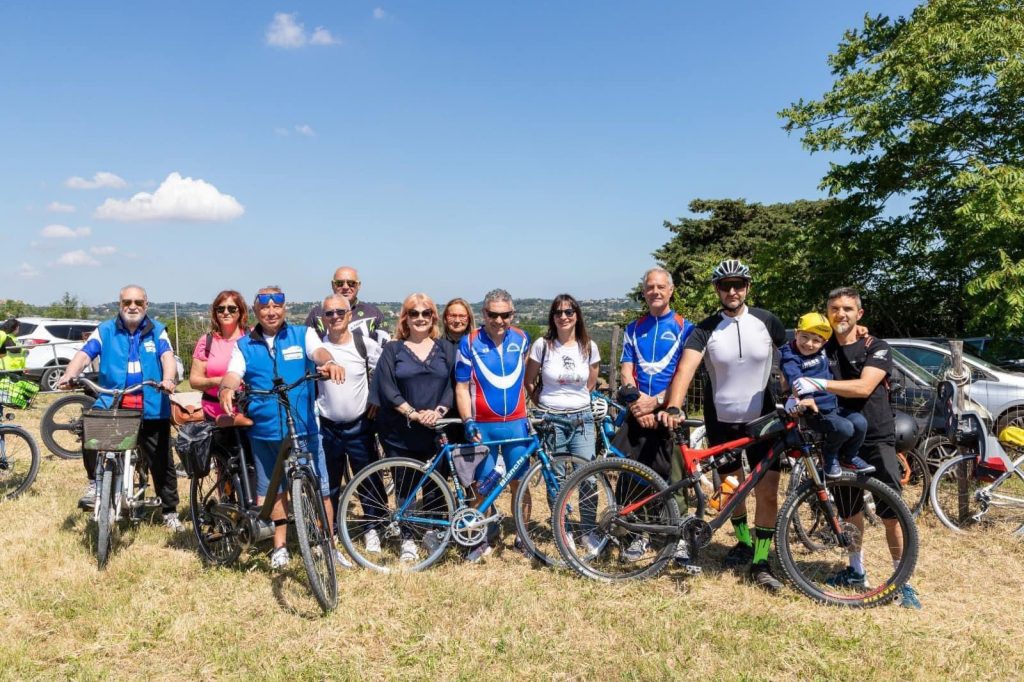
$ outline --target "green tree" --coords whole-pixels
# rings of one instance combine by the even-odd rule
[[[835,79],[832,89],[817,100],[796,102],[780,113],[788,131],[798,131],[808,151],[842,154],[821,182],[846,217],[833,224],[855,226],[850,236],[868,268],[860,282],[873,295],[876,309],[891,316],[884,323],[914,333],[1024,332],[1024,185],[1024,2],[1020,0],[932,0],[917,7],[908,18],[865,17],[862,28],[847,31],[829,62]]]
[[[89,312],[88,307],[83,304],[77,296],[65,291],[61,298],[48,306],[44,314],[49,317],[62,318],[75,318],[81,316],[88,316]]]

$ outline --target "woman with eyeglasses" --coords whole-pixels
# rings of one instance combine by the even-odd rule
[[[194,352],[189,381],[193,390],[203,391],[202,402],[203,411],[207,418],[211,420],[224,413],[218,398],[218,389],[221,379],[226,372],[232,352],[239,338],[248,331],[248,310],[242,295],[234,290],[225,290],[216,295],[210,309],[210,330],[198,340]]]
[[[452,298],[445,306],[443,316],[443,337],[457,349],[462,338],[475,324],[470,304],[464,298]]]
[[[440,338],[437,308],[432,299],[424,293],[413,293],[403,302],[394,339],[385,345],[374,374],[372,397],[378,404],[378,435],[387,457],[409,457],[422,461],[428,460],[436,451],[433,425],[447,414],[453,403],[452,373],[455,361],[455,348]],[[420,545],[431,538],[404,535],[401,539],[399,561],[413,563],[418,559]],[[420,509],[429,510],[438,504],[441,492],[435,489],[424,491]],[[416,480],[395,481],[399,498],[407,496]],[[446,477],[446,468],[438,467],[438,472]]]

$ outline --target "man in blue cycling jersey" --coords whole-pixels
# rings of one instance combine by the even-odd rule
[[[455,370],[456,400],[460,415],[464,422],[466,435],[476,441],[492,441],[528,437],[526,398],[523,385],[526,360],[530,344],[529,335],[511,324],[515,311],[510,293],[502,289],[494,289],[486,294],[483,304],[484,325],[467,334],[460,341]],[[526,442],[500,449],[506,470],[510,470],[526,454],[528,447]],[[478,479],[484,479],[495,467],[497,454],[492,447],[488,457],[477,470]],[[470,552],[467,558],[471,561],[478,561],[491,552],[490,543],[486,540]],[[520,480],[512,480],[510,489],[514,498]],[[521,480],[526,468],[516,478]],[[516,547],[520,547],[520,540],[516,537]]]
[[[674,289],[670,273],[659,267],[647,270],[643,279],[643,294],[649,312],[626,326],[620,368],[621,395],[638,395],[629,404],[630,411],[624,426],[616,433],[614,445],[651,468],[674,483],[683,477],[683,468],[679,455],[672,446],[671,433],[656,422],[655,411],[660,409],[682,353],[684,342],[694,328],[693,324],[671,309],[671,302]],[[646,550],[643,540],[636,540],[623,552],[626,559],[639,560]],[[676,563],[694,573],[700,570],[690,564],[684,543],[679,543],[675,557]],[[684,493],[675,496],[683,511],[688,507]]]

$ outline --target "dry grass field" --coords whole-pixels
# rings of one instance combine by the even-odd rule
[[[35,485],[23,499],[0,504],[3,541],[0,545],[0,678],[7,679],[567,679],[634,680],[674,678],[743,679],[1014,679],[1024,667],[1024,608],[1020,588],[1024,555],[1022,544],[999,534],[956,538],[927,515],[922,521],[922,550],[915,581],[925,607],[921,612],[889,606],[862,612],[813,605],[792,590],[773,598],[717,567],[730,539],[722,534],[702,557],[704,576],[686,579],[670,570],[653,581],[613,586],[584,581],[567,572],[537,569],[509,547],[480,565],[465,565],[454,556],[425,573],[385,576],[358,570],[340,573],[338,611],[324,618],[306,588],[306,578],[296,554],[286,572],[271,572],[265,551],[255,551],[235,567],[207,569],[197,556],[191,531],[174,536],[157,524],[125,529],[105,572],[98,572],[86,532],[86,517],[74,507],[84,482],[81,463],[45,456]],[[35,433],[46,397],[32,410],[18,413],[17,421]],[[187,480],[181,479],[182,515],[187,520]]]

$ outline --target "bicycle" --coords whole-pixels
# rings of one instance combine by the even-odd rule
[[[98,568],[103,570],[108,562],[114,538],[118,531],[118,521],[124,513],[133,522],[161,507],[160,497],[146,497],[149,476],[138,464],[137,440],[142,420],[142,411],[114,407],[108,410],[92,409],[82,414],[83,447],[97,451],[95,482],[96,494],[93,514],[96,530],[95,544]],[[96,394],[112,395],[112,405],[118,405],[124,396],[136,393],[146,386],[160,390],[164,390],[158,382],[149,380],[121,389],[106,389],[83,377],[78,377],[73,380]]]
[[[549,513],[538,513],[534,507],[554,500],[561,480],[587,461],[571,455],[549,455],[544,451],[536,428],[544,428],[542,420],[530,419],[530,433],[527,437],[467,444],[451,444],[443,430],[450,425],[461,423],[458,419],[441,419],[435,426],[439,451],[426,462],[408,458],[386,458],[367,466],[349,481],[340,497],[337,522],[343,547],[361,567],[381,572],[390,572],[401,566],[410,571],[424,570],[440,559],[451,542],[467,548],[475,547],[486,539],[488,525],[501,522],[504,513],[491,508],[495,501],[520,472],[527,471],[513,500],[512,514],[524,553],[545,565],[557,565],[558,559],[553,547]],[[473,507],[468,502],[475,460],[485,455],[484,446],[499,449],[526,443],[528,451],[501,478],[490,492]],[[461,476],[456,461],[457,457],[469,460],[468,472]],[[452,473],[453,486],[438,470],[443,462]],[[425,556],[420,557],[419,548],[425,549]]]
[[[566,480],[555,504],[555,543],[568,566],[585,577],[606,581],[649,578],[661,573],[683,538],[694,561],[700,549],[709,545],[714,532],[729,522],[734,511],[786,453],[797,459],[820,455],[819,437],[798,418],[779,411],[747,423],[745,437],[700,450],[688,447],[677,429],[676,439],[687,477],[671,486],[647,466],[630,460],[608,459],[587,464]],[[852,607],[874,606],[892,600],[914,571],[918,550],[918,532],[908,508],[896,492],[877,480],[845,473],[838,479],[824,479],[817,466],[807,466],[808,479],[783,504],[776,523],[776,554],[785,576],[800,592],[819,602]],[[699,475],[736,460],[744,448],[757,442],[770,442],[770,454],[755,466],[710,521],[705,520]],[[886,532],[868,524],[856,525],[866,492],[891,510],[902,541],[902,552],[894,567]],[[862,548],[869,575],[886,576],[882,582],[841,587],[828,584],[846,566],[847,552]],[[793,519],[820,516],[826,522],[816,536],[824,548],[814,550],[803,545]],[[695,509],[681,517],[673,493],[688,486],[699,503]],[[579,554],[580,538],[594,532],[602,537],[601,551]],[[597,521],[588,524],[577,513],[586,504],[597,507]],[[586,490],[602,489],[615,491],[606,501],[599,495],[588,501]],[[683,424],[690,427],[696,423],[686,419]]]
[[[270,517],[276,497],[268,494],[261,505],[257,504],[245,451],[236,432],[236,447],[218,448],[211,453],[209,472],[192,478],[190,508],[194,529],[202,556],[211,565],[231,564],[252,544],[270,540],[275,529]],[[333,540],[312,456],[297,435],[288,392],[304,382],[323,378],[319,374],[309,373],[289,385],[280,378],[274,378],[274,387],[268,390],[244,389],[248,395],[276,396],[286,415],[287,438],[282,442],[270,480],[268,491],[279,490],[283,480],[290,495],[289,523],[294,523],[301,556],[309,580],[311,592],[325,614],[337,607],[337,583]],[[253,422],[242,415],[223,415],[215,421],[221,432],[236,427],[251,426]]]
[[[15,419],[14,413],[2,409],[9,406],[14,407],[11,402],[12,396],[5,391],[0,391],[0,413],[4,421],[0,421],[0,500],[12,500],[23,494],[32,484],[37,476],[40,458],[38,447],[33,437],[23,428],[11,422]]]

